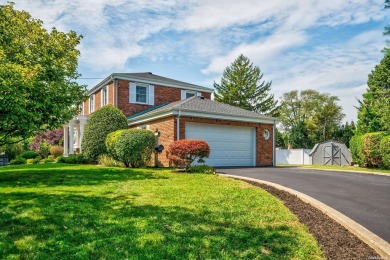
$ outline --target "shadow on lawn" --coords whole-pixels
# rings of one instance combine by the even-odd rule
[[[35,193],[15,193],[1,194],[0,207],[0,258],[12,257],[45,259],[52,258],[107,258],[122,259],[127,258],[148,259],[227,258],[253,258],[286,259],[297,258],[296,251],[300,246],[293,229],[285,225],[278,224],[256,227],[247,223],[238,224],[233,214],[227,216],[219,213],[202,210],[194,210],[183,207],[144,205],[133,205],[133,195],[128,195],[113,199],[102,197],[96,197],[73,195],[43,195]]]
[[[92,185],[98,185],[107,182],[114,182],[132,180],[159,179],[166,179],[167,177],[157,174],[156,174],[154,169],[147,170],[143,170],[119,168],[100,167],[92,166],[89,168],[75,166],[56,164],[52,164],[42,168],[42,165],[35,167],[33,165],[20,169],[16,168],[2,168],[0,172],[0,187],[35,187],[39,185],[48,186],[69,186]]]

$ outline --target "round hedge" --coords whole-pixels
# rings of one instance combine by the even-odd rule
[[[91,116],[85,128],[82,143],[82,149],[84,156],[88,159],[92,161],[97,161],[98,156],[106,153],[106,149],[105,142],[107,135],[112,132],[116,131],[120,129],[125,129],[128,127],[127,120],[126,116],[118,109],[109,105],[105,106],[91,114]]]
[[[151,158],[152,153],[155,147],[155,142],[156,142],[154,134],[150,130],[136,129],[128,129],[124,130],[119,130],[115,132],[109,134],[106,139],[106,146],[108,154],[116,160],[124,163],[126,167],[137,167],[135,168],[146,166],[149,162]]]

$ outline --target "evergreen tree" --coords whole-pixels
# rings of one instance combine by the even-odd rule
[[[332,139],[336,140],[340,142],[345,143],[348,148],[350,147],[350,139],[353,137],[356,130],[356,127],[354,121],[351,121],[351,123],[346,122],[346,124],[345,125],[341,125],[339,128],[335,129],[333,133],[332,134]]]
[[[278,107],[273,95],[269,94],[271,86],[271,82],[261,81],[263,76],[259,67],[253,65],[253,64],[248,58],[241,54],[233,63],[224,70],[222,79],[220,84],[214,83],[214,87],[216,90],[214,97],[216,101],[239,107],[248,110],[268,115],[276,116],[277,114]]]
[[[386,53],[384,58],[381,61],[369,75],[367,84],[368,86],[367,92],[363,96],[363,100],[359,100],[357,129],[358,127],[358,133],[362,134],[367,133],[381,131],[390,131],[390,59],[390,53]]]

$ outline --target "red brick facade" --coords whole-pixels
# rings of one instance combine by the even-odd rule
[[[254,127],[256,132],[256,166],[273,166],[273,146],[272,125],[268,124],[235,121],[216,119],[189,117],[180,117],[180,139],[185,139],[185,124],[188,122],[204,123],[211,124],[226,125],[239,126]],[[142,125],[148,125],[150,130],[155,131],[157,127],[161,134],[159,141],[165,148],[162,154],[158,155],[159,166],[169,166],[169,161],[168,157],[169,153],[168,147],[170,143],[177,139],[177,119],[173,116],[145,123]],[[268,130],[270,133],[270,137],[267,141],[263,136],[264,130]],[[141,126],[141,125],[134,125],[129,128],[135,128]],[[155,165],[153,161],[151,165]]]
[[[124,80],[117,80],[117,87],[116,89],[114,81],[111,81],[108,86],[108,104],[118,107],[126,116],[129,116],[154,106],[151,105],[147,105],[130,103],[129,91],[129,87],[130,81]],[[157,85],[154,85],[154,97],[155,95],[154,105],[159,105],[168,102],[173,102],[181,100],[181,89],[176,88]],[[101,90],[99,90],[94,93],[95,95],[95,111],[101,107]],[[89,99],[84,102],[84,115],[90,115],[89,106]],[[211,93],[201,92],[201,95],[207,99],[211,99]]]

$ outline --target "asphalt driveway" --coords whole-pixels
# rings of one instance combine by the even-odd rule
[[[337,210],[360,224],[386,241],[390,243],[390,176],[385,176],[366,174],[301,169],[294,167],[266,167],[264,168],[219,168],[217,172],[254,178],[279,184],[298,191],[310,196],[320,201]]]

